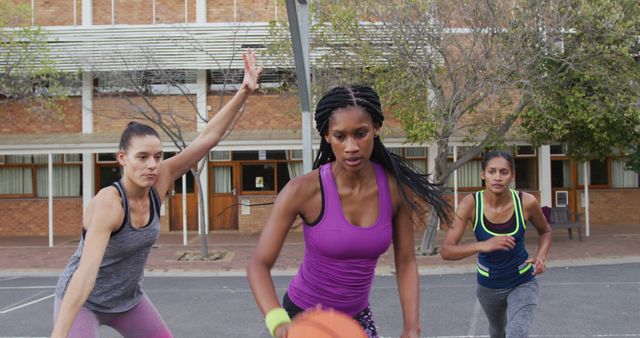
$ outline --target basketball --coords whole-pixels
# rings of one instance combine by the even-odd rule
[[[294,318],[288,333],[288,338],[367,338],[367,335],[361,326],[351,317],[341,312],[330,309],[315,309],[306,311]]]

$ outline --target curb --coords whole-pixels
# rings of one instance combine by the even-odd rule
[[[219,270],[204,270],[156,269],[145,269],[145,277],[152,277],[245,277],[246,273],[244,269]],[[591,258],[581,259],[562,259],[549,261],[547,268],[565,268],[583,266],[640,263],[640,256],[628,256],[625,257]],[[453,266],[439,265],[419,267],[418,272],[420,276],[436,275],[462,274],[475,272],[476,268],[475,263]],[[33,277],[58,277],[63,269],[6,269],[0,271],[0,277],[24,276]],[[299,270],[297,268],[279,269],[275,269],[271,271],[271,275],[275,277],[284,277],[293,276]],[[395,270],[393,266],[384,265],[376,268],[376,276],[391,276],[395,275]]]

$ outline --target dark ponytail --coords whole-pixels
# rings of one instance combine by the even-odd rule
[[[364,86],[353,86],[349,87],[336,87],[323,96],[318,103],[315,114],[316,127],[321,137],[320,147],[314,162],[314,169],[324,164],[336,160],[330,145],[326,142],[324,137],[328,130],[329,120],[333,112],[338,109],[354,106],[360,107],[370,115],[375,125],[382,126],[384,119],[379,96],[374,89]],[[400,188],[404,200],[415,210],[419,210],[418,206],[409,198],[402,187],[408,187],[421,199],[429,204],[441,220],[448,223],[450,219],[450,205],[443,199],[442,194],[428,179],[428,175],[421,174],[410,162],[388,150],[381,141],[379,135],[374,138],[374,145],[371,160],[380,164],[394,176]]]

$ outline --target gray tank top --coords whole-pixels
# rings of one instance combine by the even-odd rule
[[[127,198],[121,181],[113,184],[118,190],[122,200],[125,216],[121,227],[112,233],[107,246],[97,274],[95,285],[84,305],[90,309],[101,312],[114,313],[127,311],[132,308],[141,300],[143,293],[142,283],[145,264],[152,246],[159,236],[160,230],[159,212],[160,202],[155,189],[151,188],[149,193],[150,203],[150,214],[149,223],[138,229],[134,228],[131,224]],[[77,249],[70,259],[58,281],[56,289],[56,296],[62,299],[71,278],[78,267],[86,235],[86,231],[83,226],[83,233]]]

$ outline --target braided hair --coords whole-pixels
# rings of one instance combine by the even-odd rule
[[[327,134],[331,115],[338,109],[349,107],[359,107],[369,114],[376,125],[381,126],[384,120],[380,99],[377,93],[373,88],[365,86],[352,86],[348,87],[337,87],[332,89],[321,98],[317,105],[314,117],[317,129],[321,136],[320,148],[314,161],[314,169],[319,168],[321,165],[336,160],[330,144],[322,136]],[[428,175],[420,174],[411,163],[390,151],[381,141],[379,136],[375,136],[371,160],[380,164],[395,177],[399,187],[408,187],[422,200],[430,205],[440,219],[446,222],[450,221],[449,212],[451,207],[443,198],[439,189],[428,180]],[[404,189],[400,188],[404,200],[408,203],[414,211],[419,207],[407,196]]]

